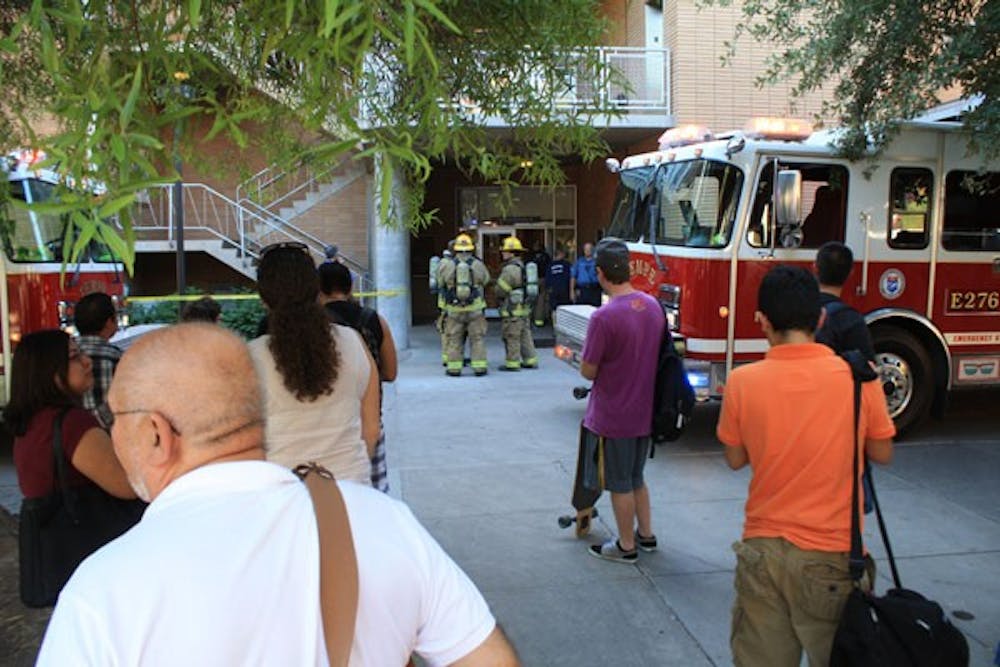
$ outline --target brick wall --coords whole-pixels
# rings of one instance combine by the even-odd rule
[[[664,4],[665,42],[672,54],[672,100],[674,114],[678,124],[695,123],[704,124],[717,131],[741,128],[749,117],[763,115],[784,115],[809,119],[819,111],[823,92],[814,93],[803,99],[793,100],[790,95],[791,83],[782,83],[758,89],[753,80],[763,69],[763,61],[773,50],[773,46],[754,42],[746,35],[739,40],[735,58],[724,68],[720,59],[726,52],[724,42],[733,40],[735,28],[741,17],[740,6],[718,7],[698,10],[695,0],[679,0]]]

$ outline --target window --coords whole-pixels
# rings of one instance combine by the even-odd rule
[[[892,171],[890,182],[890,204],[887,241],[890,247],[900,249],[925,249],[928,243],[929,215],[932,209],[933,175],[930,170],[921,168],[898,168]]]
[[[945,185],[945,205],[942,235],[942,245],[946,250],[963,251],[986,250],[995,251],[1000,250],[1000,220],[996,213],[1000,208],[1000,172],[952,171],[947,175]]]
[[[736,212],[743,181],[743,172],[733,165],[710,160],[694,160],[663,165],[657,173],[654,213],[658,215],[655,231],[657,244],[719,248],[727,246],[736,218]]]
[[[802,241],[799,247],[808,248],[818,248],[827,241],[844,241],[848,185],[848,170],[842,165],[788,162],[781,161],[778,170],[796,170],[802,174],[802,187],[801,198],[804,215],[802,223]],[[756,190],[748,232],[748,242],[754,247],[770,247],[770,221],[773,195],[774,161],[770,160],[762,169]]]
[[[708,160],[691,160],[622,171],[608,234],[630,241],[644,239],[650,243],[650,222],[653,217],[653,232],[656,244],[680,246],[721,248],[727,245],[736,219],[736,212],[744,174],[734,165]]]
[[[0,238],[9,259],[16,262],[42,262],[61,263],[64,259],[63,245],[68,221],[68,215],[34,211],[20,205],[9,204],[0,211]],[[11,197],[25,203],[38,203],[54,201],[56,185],[33,178],[10,181]],[[76,261],[114,262],[115,258],[108,246],[94,238],[81,252]],[[73,230],[70,235],[68,249],[74,246],[77,230]]]
[[[634,242],[648,235],[649,209],[651,199],[652,185],[655,174],[655,167],[643,167],[620,171],[620,178],[607,235],[620,238],[626,241]]]

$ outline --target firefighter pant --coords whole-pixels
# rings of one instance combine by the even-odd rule
[[[532,310],[532,317],[535,325],[541,327],[550,319],[550,309],[547,290],[545,288],[544,280],[540,280],[538,296],[533,305]]]
[[[446,365],[448,358],[446,329],[447,315],[445,311],[441,310],[435,324],[436,329],[440,335],[441,347],[442,365]]]
[[[533,342],[530,323],[527,315],[523,316],[511,316],[502,318],[501,333],[505,345],[506,355],[505,367],[513,369],[522,367],[533,368],[538,366],[537,353]]]
[[[445,319],[445,330],[447,357],[447,369],[450,374],[462,373],[465,337],[468,336],[471,355],[471,366],[475,372],[484,372],[487,368],[487,364],[485,338],[487,330],[487,324],[483,311],[470,311],[449,312]]]

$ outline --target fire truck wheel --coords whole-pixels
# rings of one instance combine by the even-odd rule
[[[873,329],[872,334],[877,363],[890,414],[896,425],[898,434],[902,434],[917,424],[928,412],[933,395],[934,384],[930,359],[921,342],[909,332],[898,327],[884,326]]]

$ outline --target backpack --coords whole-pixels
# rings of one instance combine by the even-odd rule
[[[653,442],[674,441],[680,437],[690,418],[695,400],[695,396],[685,370],[683,360],[677,353],[669,327],[665,326],[663,337],[660,346],[654,383],[654,399],[651,435]]]
[[[350,308],[348,313],[341,313],[332,302],[327,304],[325,310],[330,320],[334,323],[350,327],[360,333],[364,342],[381,372],[381,365],[380,350],[383,337],[381,325],[377,311],[357,304],[351,304],[356,308]]]

